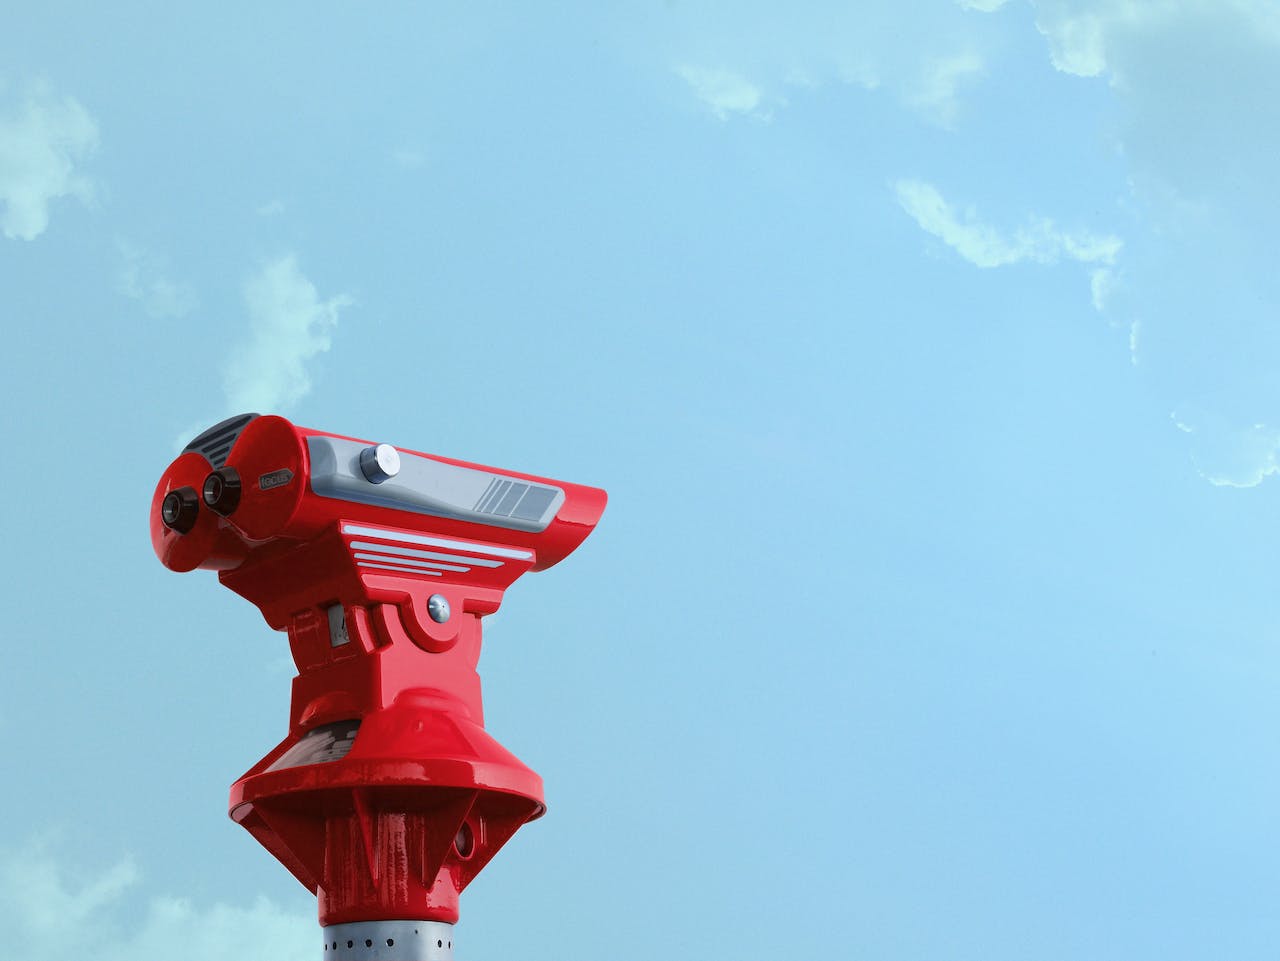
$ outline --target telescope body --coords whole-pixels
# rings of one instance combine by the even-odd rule
[[[326,958],[448,961],[461,892],[521,825],[545,812],[542,780],[484,730],[478,662],[483,617],[497,611],[507,587],[524,573],[547,568],[572,552],[598,523],[607,498],[601,490],[300,428],[279,416],[241,415],[197,436],[163,474],[151,502],[151,538],[158,557],[172,570],[216,569],[220,582],[257,606],[272,629],[286,632],[296,666],[287,736],[231,788],[230,814],[317,897]]]

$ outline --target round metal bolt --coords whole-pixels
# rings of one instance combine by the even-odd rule
[[[429,597],[427,604],[429,616],[436,622],[442,624],[448,621],[451,612],[449,603],[443,595],[438,594],[434,594]]]
[[[378,444],[366,448],[361,452],[359,460],[361,470],[367,480],[375,484],[380,484],[394,477],[399,473],[401,465],[399,454],[393,446],[386,444]]]

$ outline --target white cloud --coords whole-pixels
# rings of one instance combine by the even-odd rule
[[[908,103],[930,118],[949,128],[954,122],[959,109],[959,89],[964,84],[972,82],[984,74],[986,67],[981,56],[971,51],[934,58],[924,63],[917,79],[911,86],[906,94]]]
[[[1280,1],[1268,0],[962,0],[941,4],[883,0],[840,6],[799,0],[790,5],[739,4],[728,18],[724,4],[660,4],[648,19],[669,63],[721,65],[723,71],[684,75],[720,118],[777,111],[783,96],[819,99],[810,92],[842,82],[875,89],[936,123],[956,127],[968,101],[986,93],[979,140],[958,143],[952,163],[980,166],[985,159],[1019,191],[1027,190],[1056,155],[1080,174],[1050,201],[1063,226],[1043,218],[975,212],[949,203],[931,185],[907,181],[898,185],[898,199],[919,225],[978,266],[1076,261],[1085,266],[1092,304],[1129,333],[1130,353],[1169,394],[1165,406],[1180,409],[1185,397],[1203,398],[1225,416],[1198,427],[1199,461],[1210,464],[1209,449],[1268,449],[1268,424],[1280,424],[1280,325],[1280,284],[1274,263],[1274,212],[1280,208],[1280,181],[1274,174],[1280,116]],[[1053,80],[1034,88],[1047,101],[1033,111],[1027,90],[1012,99],[989,86],[1029,74],[1021,56],[1029,43],[1064,74],[1085,78],[1080,92]],[[1078,230],[1086,214],[1103,227],[1123,220],[1124,250],[1117,235]],[[1252,478],[1250,471],[1205,469],[1215,477]],[[1220,443],[1205,440],[1215,429],[1226,432]],[[1008,162],[1015,156],[1028,158],[1024,170]]]
[[[819,90],[845,85],[851,98],[871,89],[923,115],[930,123],[953,123],[960,100],[985,73],[985,66],[1004,45],[1000,35],[1009,28],[1005,18],[977,15],[954,2],[879,0],[844,5],[811,0],[796,0],[788,4],[665,4],[633,19],[636,34],[652,33],[652,42],[714,116],[722,119],[745,116],[767,119],[791,102],[816,97]],[[968,0],[982,8],[995,8],[995,0]]]
[[[1114,300],[1131,314],[1131,358],[1136,364],[1141,335],[1143,363],[1166,391],[1200,474],[1218,486],[1252,487],[1277,471],[1280,390],[1274,374],[1280,363],[1280,339],[1274,320],[1280,305],[1280,288],[1273,265],[1274,212],[1280,205],[1280,190],[1274,173],[1280,98],[1280,5],[1273,0],[1031,0],[1052,64],[1063,73],[1105,80],[1115,101],[1115,120],[1107,131],[1127,169],[1127,207],[1143,229],[1131,230],[1122,291]],[[1108,303],[1115,292],[1111,277],[1103,279],[1099,300]]]
[[[700,100],[707,105],[722,122],[734,115],[754,115],[762,119],[769,119],[770,113],[765,104],[763,89],[739,74],[726,70],[687,66],[682,66],[676,71],[689,85]]]
[[[1261,423],[1244,425],[1230,424],[1205,409],[1186,413],[1174,412],[1171,417],[1178,429],[1192,437],[1192,458],[1198,472],[1213,485],[1240,488],[1256,487],[1267,477],[1280,471],[1280,429]]]
[[[244,296],[250,319],[249,340],[233,353],[225,370],[224,385],[229,410],[271,412],[284,410],[304,397],[312,388],[307,362],[330,348],[330,336],[342,310],[355,302],[344,293],[322,300],[315,286],[300,271],[294,256],[287,255],[264,265],[245,285]]]
[[[1104,311],[1117,284],[1116,274],[1113,269],[1104,267],[1093,270],[1090,275],[1091,298],[1094,308],[1100,312]]]
[[[50,203],[60,198],[71,196],[86,202],[92,197],[92,182],[79,171],[79,165],[97,148],[98,127],[83,106],[72,97],[57,97],[45,85],[39,84],[30,88],[17,104],[6,104],[0,115],[0,229],[10,239],[33,240],[47,229]]]
[[[1265,43],[1280,43],[1280,6],[1272,0],[1035,0],[1037,27],[1048,41],[1052,63],[1061,71],[1087,77],[1123,73],[1135,40],[1154,39],[1163,32],[1205,18],[1223,23],[1239,23],[1250,35]]]
[[[961,90],[985,76],[985,60],[976,52],[964,51],[920,58],[898,58],[886,63],[884,53],[859,55],[847,50],[837,62],[815,68],[793,62],[785,71],[765,70],[770,79],[767,83],[728,69],[681,66],[675,71],[718,119],[724,121],[738,115],[769,121],[777,109],[787,106],[787,97],[777,91],[788,89],[816,90],[832,81],[870,91],[879,90],[887,81],[892,83],[892,93],[929,120],[946,127],[952,126],[959,112]]]
[[[1083,231],[1070,232],[1059,230],[1050,219],[1033,217],[1026,225],[1011,232],[1005,232],[982,222],[973,210],[958,210],[946,201],[935,187],[922,181],[900,180],[894,186],[898,201],[922,229],[940,239],[972,264],[985,268],[1009,265],[1027,261],[1048,264],[1066,259],[1085,263],[1111,265],[1122,247],[1121,239],[1110,235],[1098,235]]]
[[[81,868],[61,865],[43,844],[35,843],[0,860],[0,931],[4,931],[4,956],[25,961],[62,961],[73,957],[109,961],[166,961],[179,955],[186,961],[221,961],[227,957],[250,961],[313,961],[318,951],[318,927],[314,915],[290,914],[261,898],[246,906],[217,903],[199,906],[186,899],[163,895],[151,895],[137,923],[121,923],[137,914],[127,897],[139,884],[139,872],[129,858],[94,876]]]
[[[115,902],[138,881],[138,871],[131,859],[126,858],[97,877],[84,879],[76,891],[68,890],[59,867],[46,852],[42,844],[35,843],[20,855],[6,860],[0,867],[0,906],[11,911],[35,933],[66,928],[85,928],[96,915]]]
[[[165,275],[161,264],[156,256],[122,239],[116,244],[123,262],[116,276],[117,290],[126,296],[139,302],[147,315],[158,319],[183,317],[195,307],[195,298],[190,289],[173,282]]]
[[[1273,173],[1280,87],[1280,3],[1231,0],[1035,0],[1036,24],[1048,41],[1050,58],[1059,70],[1086,77],[1105,77],[1121,109],[1113,132],[1128,166],[1136,195],[1150,203],[1149,213],[1170,219],[1188,208],[1248,216],[1279,198]]]
[[[285,211],[286,207],[282,199],[276,198],[257,207],[255,212],[260,216],[265,217],[277,216]]]
[[[1106,19],[1097,12],[1060,10],[1056,12],[1041,12],[1036,25],[1048,42],[1052,64],[1060,71],[1084,77],[1098,76],[1106,70]]]

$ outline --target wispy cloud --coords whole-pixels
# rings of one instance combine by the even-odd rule
[[[893,185],[898,202],[923,230],[940,239],[970,263],[985,268],[1009,265],[1027,261],[1045,264],[1068,260],[1091,264],[1113,264],[1122,247],[1122,241],[1115,236],[1094,234],[1086,231],[1063,231],[1047,218],[1033,217],[1023,226],[1011,231],[1003,231],[981,221],[973,209],[960,210],[948,203],[934,185],[916,180],[900,180]],[[1096,305],[1106,281],[1094,276],[1094,297]]]
[[[122,262],[117,274],[116,281],[117,290],[124,295],[139,302],[147,315],[159,319],[184,317],[195,307],[195,296],[190,289],[173,281],[165,274],[163,265],[157,256],[127,241],[121,240],[116,243]]]
[[[922,66],[919,75],[907,90],[906,97],[908,103],[929,118],[945,127],[951,127],[958,115],[960,103],[959,92],[962,86],[975,81],[985,73],[985,64],[982,57],[972,51],[935,58],[927,61]]]
[[[1206,410],[1174,411],[1170,416],[1178,430],[1189,435],[1192,443],[1192,460],[1201,476],[1216,486],[1242,488],[1256,487],[1267,477],[1280,471],[1280,429],[1263,423],[1240,425],[1230,423]]]
[[[1052,64],[1060,71],[1084,77],[1098,76],[1107,69],[1106,46],[1107,16],[1099,11],[1059,9],[1052,12],[1041,11],[1036,24],[1048,41]]]
[[[92,181],[80,171],[81,164],[98,146],[98,127],[86,109],[71,96],[56,96],[45,84],[35,84],[13,101],[0,100],[0,228],[9,239],[33,240],[48,228],[50,205],[60,198],[71,196],[86,202],[92,198]]]
[[[956,2],[904,4],[898,0],[866,0],[856,5],[802,2],[790,4],[738,4],[728,19],[712,5],[661,5],[649,14],[653,29],[661,31],[676,73],[716,119],[748,118],[768,120],[795,103],[841,94],[853,100],[870,94],[897,102],[931,123],[949,127],[961,118],[964,104],[987,75],[987,66],[1003,47],[999,35],[1009,27],[1005,18],[975,14]],[[980,9],[996,9],[996,0],[965,0]]]
[[[124,927],[119,918],[134,914],[126,911],[128,895],[137,889],[141,874],[129,858],[95,875],[59,862],[43,844],[35,843],[0,859],[0,928],[4,933],[4,956],[27,961],[61,961],[73,957],[93,958],[97,961],[167,961],[179,954],[186,961],[219,961],[231,957],[248,961],[311,961],[317,954],[318,931],[314,916],[290,914],[261,898],[246,906],[222,904],[198,905],[182,897],[152,895],[138,924]]]
[[[995,12],[1007,4],[1010,0],[957,0],[958,4],[961,8],[985,13]]]
[[[767,120],[771,115],[771,110],[765,99],[763,89],[742,75],[724,69],[689,66],[681,66],[676,71],[689,85],[697,97],[722,121],[734,116],[752,116]]]
[[[1109,267],[1101,267],[1091,271],[1090,278],[1091,299],[1094,308],[1100,312],[1105,311],[1118,284],[1117,272]]]
[[[1048,43],[1053,64],[1061,71],[1085,77],[1125,74],[1136,46],[1134,39],[1163,37],[1166,42],[1188,25],[1205,18],[1220,24],[1237,23],[1257,40],[1267,43],[1280,42],[1280,7],[1271,0],[1074,0],[1034,0],[1037,27]],[[987,0],[959,0],[963,4]]]
[[[931,122],[949,128],[955,123],[961,106],[961,93],[986,75],[986,63],[980,54],[969,50],[922,58],[886,57],[883,52],[857,55],[849,50],[833,63],[807,65],[802,62],[794,63],[784,71],[764,70],[762,79],[734,70],[685,65],[675,71],[716,118],[724,122],[738,116],[767,121],[788,104],[787,91],[816,90],[832,82],[873,92],[888,84],[891,94],[900,97],[904,104]]]
[[[1274,373],[1280,363],[1280,342],[1274,321],[1280,302],[1273,261],[1274,212],[1280,200],[1275,173],[1275,136],[1280,87],[1280,6],[1272,0],[1030,0],[1053,67],[1066,74],[1104,80],[1116,101],[1118,122],[1108,131],[1127,168],[1126,205],[1144,232],[1130,231],[1135,255],[1127,259],[1121,305],[1142,323],[1131,321],[1131,359],[1150,368],[1167,397],[1199,473],[1217,486],[1252,487],[1276,472],[1280,393]],[[1094,291],[1105,304],[1112,296],[1114,277],[1104,276]]]
[[[289,254],[266,264],[245,283],[244,298],[250,321],[249,339],[233,352],[225,369],[224,386],[229,411],[281,411],[293,405],[310,392],[312,382],[307,363],[331,347],[331,332],[337,324],[341,311],[355,302],[343,293],[323,299],[312,282],[302,273],[294,256]]]

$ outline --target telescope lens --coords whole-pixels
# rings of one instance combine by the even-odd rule
[[[238,472],[232,467],[222,467],[210,473],[204,481],[202,492],[204,503],[218,514],[226,516],[233,512],[238,505],[241,493],[241,484]]]
[[[165,524],[171,527],[176,523],[180,515],[181,509],[181,503],[178,497],[174,493],[170,492],[165,498],[162,505],[162,517]]]
[[[184,535],[194,527],[198,514],[199,501],[193,488],[187,486],[170,491],[163,499],[160,510],[162,521],[166,527]]]

